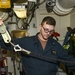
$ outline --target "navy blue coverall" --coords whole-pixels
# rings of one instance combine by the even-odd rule
[[[44,56],[55,59],[61,59],[73,62],[75,62],[75,59],[67,55],[67,54],[63,48],[57,41],[52,38],[49,38],[49,39],[44,50],[43,49],[41,44],[39,40],[38,39],[38,34],[37,34],[34,36],[26,37],[15,39],[15,44],[18,44],[23,48],[30,51]],[[27,55],[23,52],[21,52],[22,62],[22,64],[25,69],[26,75],[56,75],[57,70],[58,72],[58,65],[59,67],[58,62],[59,61],[55,61],[53,62],[52,60],[48,61],[46,61],[33,57]],[[68,63],[66,62],[61,62],[63,63],[71,69],[75,69],[75,64]],[[10,49],[10,47],[7,43],[6,45],[2,40],[0,43],[2,48],[9,49]]]

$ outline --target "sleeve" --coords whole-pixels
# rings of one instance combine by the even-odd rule
[[[6,50],[10,50],[11,48],[11,44],[7,43],[5,43],[1,35],[0,36],[0,47]]]

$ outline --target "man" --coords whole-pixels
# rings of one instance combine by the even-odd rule
[[[50,36],[54,33],[55,29],[56,22],[55,19],[49,16],[48,16],[44,18],[41,23],[40,28],[40,32],[38,33],[34,36],[28,37],[30,36],[26,37],[20,38],[14,40],[15,44],[18,44],[23,48],[32,52],[34,52],[35,56],[33,55],[34,56],[30,56],[26,54],[23,52],[21,52],[22,62],[23,67],[26,74],[27,75],[56,75],[56,74],[58,70],[59,62],[63,63],[70,69],[74,69],[75,67],[75,63],[74,65],[75,59],[67,55],[67,54],[61,45],[55,40]],[[3,43],[5,42],[1,41],[1,43],[0,41],[1,47],[6,49],[7,48],[9,49],[10,46]],[[0,22],[1,23],[0,25],[2,25],[2,22]],[[65,61],[61,61],[61,59],[63,60]],[[43,59],[40,58],[43,57]],[[67,61],[69,62],[66,62]]]

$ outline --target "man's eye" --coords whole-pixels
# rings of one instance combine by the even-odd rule
[[[44,30],[48,31],[50,30],[46,29]]]

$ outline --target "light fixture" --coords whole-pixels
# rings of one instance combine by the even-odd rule
[[[14,3],[14,7],[13,10],[18,18],[26,18],[27,17],[26,13],[27,14],[26,10],[25,5],[24,3]]]

